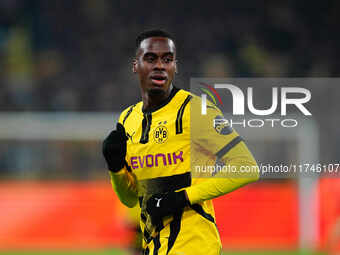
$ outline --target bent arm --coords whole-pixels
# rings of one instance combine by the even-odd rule
[[[251,153],[248,149],[244,142],[240,142],[224,156],[221,160],[224,166],[229,166],[234,169],[232,173],[225,173],[222,171],[211,177],[200,178],[200,182],[190,187],[186,188],[187,195],[189,200],[191,204],[199,203],[208,200],[224,195],[259,179],[259,174],[257,170],[257,164],[254,158]],[[243,170],[247,168],[255,170],[252,172],[246,172]]]

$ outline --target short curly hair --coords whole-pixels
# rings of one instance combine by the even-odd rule
[[[145,31],[139,34],[136,39],[136,52],[137,52],[139,48],[142,41],[148,38],[153,37],[163,37],[171,39],[174,42],[173,36],[169,33],[163,30],[159,29],[153,29],[155,30],[151,30]]]

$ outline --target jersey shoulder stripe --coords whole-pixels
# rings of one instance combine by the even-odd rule
[[[131,106],[130,105],[129,109],[125,115],[123,119],[123,126],[126,120],[129,116],[133,110],[133,108],[134,108],[136,104],[135,104]]]
[[[130,116],[131,117],[133,112],[134,112],[140,107],[141,107],[142,102],[141,101],[124,109],[121,113],[119,118],[119,122],[124,125],[127,120],[128,120]]]
[[[188,104],[192,97],[191,95],[188,95],[181,106],[177,113],[176,124],[176,134],[181,134],[183,131],[183,125],[182,123],[183,113],[186,106]]]

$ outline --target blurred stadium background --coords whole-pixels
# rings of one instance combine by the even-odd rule
[[[115,122],[119,111],[139,100],[138,82],[131,72],[131,61],[134,55],[134,39],[139,32],[152,28],[164,28],[175,35],[178,48],[179,74],[176,78],[176,86],[189,89],[190,77],[338,77],[340,64],[339,1],[291,1],[266,3],[255,1],[232,2],[182,1],[134,1],[84,0],[80,1],[0,0],[0,254],[127,254],[133,238],[134,222],[130,212],[121,205],[113,193],[101,154],[101,142]],[[305,183],[295,180],[263,180],[215,201],[217,220],[226,254],[293,254],[306,253],[339,254],[340,238],[340,183],[338,179],[322,178]],[[327,88],[320,87],[313,93],[314,111],[319,113],[315,123],[307,133],[290,140],[268,137],[259,144],[257,136],[246,136],[257,159],[267,159],[274,162],[296,161],[302,154],[316,161],[336,163],[340,155],[338,130],[340,121],[339,87]]]

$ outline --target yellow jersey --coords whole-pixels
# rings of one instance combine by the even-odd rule
[[[215,171],[201,175],[193,172],[197,167],[209,164],[214,165],[219,162],[237,167],[244,165],[256,166],[256,162],[239,135],[229,125],[216,125],[215,120],[221,118],[222,114],[214,105],[208,104],[207,116],[201,116],[199,111],[201,102],[199,97],[177,88],[173,88],[169,97],[163,104],[150,111],[142,111],[143,103],[141,102],[129,107],[120,114],[119,122],[124,126],[128,137],[126,160],[129,166],[116,173],[110,173],[113,187],[121,201],[128,206],[132,208],[138,201],[142,210],[140,223],[144,236],[143,248],[145,254],[221,254],[221,243],[216,225],[213,204],[211,199],[227,193],[257,179],[257,174],[243,178],[235,176],[222,177]],[[171,217],[164,219],[163,226],[159,229],[154,229],[145,209],[146,200],[153,194],[163,193],[185,189],[191,205]]]

